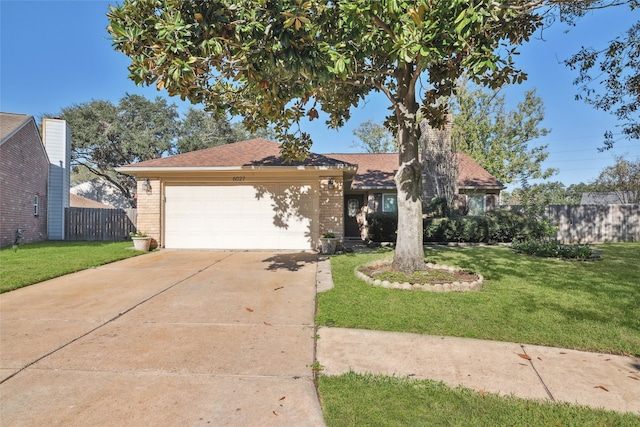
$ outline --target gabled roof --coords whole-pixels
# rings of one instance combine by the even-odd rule
[[[395,190],[396,188],[394,177],[398,169],[399,158],[397,153],[356,153],[342,154],[332,153],[327,156],[341,161],[357,165],[358,169],[351,185],[351,189],[384,189]]]
[[[0,145],[3,143],[19,130],[31,120],[33,120],[33,117],[29,115],[9,113],[0,112]]]
[[[394,176],[398,169],[398,153],[368,153],[346,154],[327,154],[326,156],[346,162],[359,165],[351,187],[355,189],[395,189]],[[457,153],[459,165],[459,175],[457,184],[459,188],[470,189],[479,188],[500,189],[504,188],[503,184],[490,174],[469,156],[463,153]]]
[[[154,159],[126,166],[121,169],[134,170],[138,168],[218,168],[230,167],[293,166],[337,167],[341,168],[354,166],[330,157],[311,153],[305,161],[299,162],[287,162],[281,157],[279,143],[260,138],[249,140],[176,155],[163,158]]]
[[[358,168],[352,183],[351,189],[384,189],[395,190],[394,176],[398,168],[398,153],[384,153],[330,154],[322,155],[310,153],[308,158],[301,162],[287,162],[281,157],[279,143],[260,138],[249,140],[142,162],[125,166],[116,170],[126,173],[136,174],[136,172],[156,170],[183,170],[187,171],[232,168],[261,167],[319,167],[347,169],[353,171]],[[503,189],[503,185],[472,159],[463,153],[458,153],[459,172],[458,187],[469,189],[480,188]]]
[[[482,188],[503,189],[504,185],[473,159],[466,154],[458,151],[457,155],[459,163],[459,167],[458,188]]]

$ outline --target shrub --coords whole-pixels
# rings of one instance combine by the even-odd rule
[[[423,238],[425,242],[482,242],[486,243],[501,242],[510,242],[514,240],[539,239],[547,237],[554,229],[544,220],[538,220],[518,211],[496,210],[488,211],[485,216],[456,216],[448,218],[424,218],[423,223]],[[396,241],[397,215],[388,213],[371,213],[366,216],[369,227],[369,238],[373,241]]]
[[[517,240],[513,241],[511,246],[516,252],[543,257],[554,257],[570,259],[588,259],[592,257],[594,253],[593,248],[586,244],[562,244],[557,241],[544,241],[537,239],[527,239],[525,240]]]
[[[397,233],[397,214],[391,213],[369,213],[367,216],[369,239],[375,242],[381,242],[385,241],[392,242],[396,241]]]

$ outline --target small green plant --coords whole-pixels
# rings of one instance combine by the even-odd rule
[[[335,234],[331,232],[327,232],[323,234],[322,233],[322,238],[335,238]]]
[[[130,237],[134,238],[144,238],[149,237],[148,234],[145,233],[141,231],[137,231],[134,233],[135,232],[131,232],[129,233]]]
[[[312,371],[317,372],[324,370],[324,366],[322,365],[317,361],[316,361],[310,366],[312,370]]]

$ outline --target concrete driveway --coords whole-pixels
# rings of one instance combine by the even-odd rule
[[[316,287],[316,255],[308,253],[258,252],[167,251],[153,253],[66,276],[0,295],[0,426],[78,425],[125,426],[183,426],[201,425],[320,426],[324,424],[313,381],[314,341],[314,315]]]

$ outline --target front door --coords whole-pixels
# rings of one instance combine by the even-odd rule
[[[357,218],[361,211],[364,201],[364,195],[345,194],[344,199],[344,213],[345,233],[345,237],[361,237],[359,224]]]

